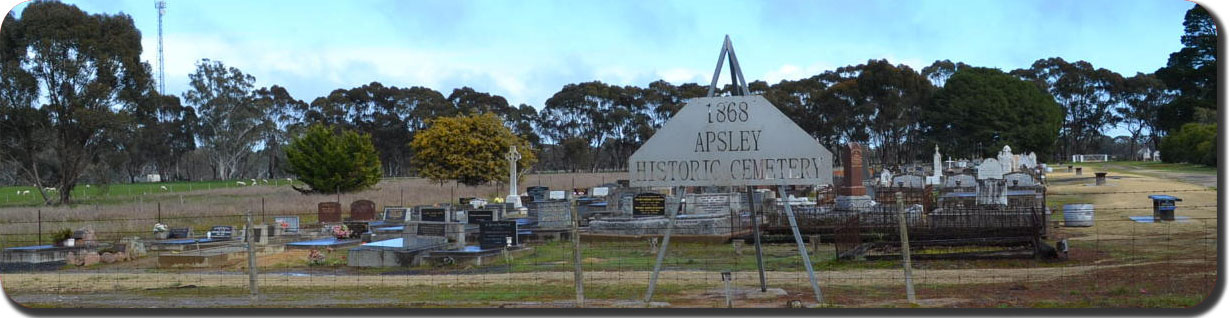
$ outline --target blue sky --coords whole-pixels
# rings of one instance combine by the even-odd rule
[[[1193,3],[1178,0],[998,1],[564,1],[543,0],[505,1],[236,1],[170,0],[164,21],[167,91],[178,95],[184,91],[197,59],[216,59],[256,76],[258,86],[283,85],[297,98],[309,101],[336,88],[351,88],[375,81],[400,87],[427,86],[447,95],[461,85],[505,96],[513,104],[525,103],[537,107],[565,84],[594,80],[624,85],[644,85],[660,78],[676,84],[708,81],[724,34],[731,35],[747,80],[777,81],[807,77],[833,68],[883,58],[919,69],[940,58],[1009,70],[1028,66],[1037,59],[1058,56],[1070,60],[1084,60],[1128,76],[1163,67],[1169,54],[1179,49],[1183,15]],[[68,1],[91,13],[125,13],[131,15],[143,33],[144,58],[156,67],[157,14],[153,0],[103,0],[95,1]]]

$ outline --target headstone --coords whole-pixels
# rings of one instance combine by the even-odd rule
[[[528,196],[532,197],[530,201],[544,201],[548,199],[549,188],[544,186],[532,186],[526,188],[526,192]],[[527,202],[523,202],[524,205]]]
[[[595,197],[604,197],[608,196],[609,192],[609,188],[605,187],[596,187],[592,189],[591,195]]]
[[[556,190],[558,191],[551,191],[550,190],[548,199],[553,200],[563,200],[567,198],[566,193],[565,191],[560,191]]]
[[[517,161],[522,159],[522,155],[517,151],[516,146],[510,146],[509,152],[505,154],[505,158],[509,161],[509,194],[505,197],[505,201],[513,204],[515,209],[523,206],[519,196],[516,190],[518,187],[517,183],[518,177]]]
[[[881,171],[879,178],[879,184],[883,186],[888,186],[892,183],[892,179],[893,175],[892,174],[888,169],[885,169]]]
[[[1000,170],[1005,173],[1009,172],[1014,170],[1013,160],[1013,155],[1009,146],[1005,145],[1002,150],[998,154],[997,161],[1001,166]],[[985,160],[983,164],[986,164]]]
[[[976,180],[973,176],[965,174],[960,174],[947,177],[944,182],[944,188],[965,188],[976,187]]]
[[[504,219],[506,204],[489,204],[482,207],[482,209],[486,210],[490,210],[494,212],[494,217],[497,219]]]
[[[398,206],[385,206],[382,213],[381,220],[388,222],[400,223],[406,221],[407,213],[408,209],[404,207]]]
[[[375,202],[368,200],[356,200],[350,206],[351,220],[360,221],[368,221],[375,220]]]
[[[342,209],[340,203],[336,202],[320,202],[318,205],[318,223],[335,223],[341,221],[341,211]]]
[[[472,224],[480,224],[483,222],[489,222],[496,221],[495,211],[491,210],[471,210],[467,212],[467,223]]]
[[[977,168],[977,179],[981,180],[988,179],[1002,179],[1005,171],[1000,163],[997,159],[991,158],[983,161]]]
[[[890,187],[903,188],[925,188],[925,181],[922,176],[914,175],[902,175],[893,177]]]
[[[649,192],[635,195],[632,200],[632,214],[635,216],[665,216],[666,199],[664,195],[657,193],[647,193]]]
[[[423,208],[419,210],[420,216],[420,221],[437,222],[448,222],[447,209],[443,208],[432,208]]]
[[[863,162],[862,149],[861,145],[855,142],[848,143],[848,150],[843,158],[843,172],[845,183],[839,190],[839,194],[845,196],[863,196],[867,194],[866,189],[863,184]]]
[[[213,239],[219,239],[223,240],[232,239],[234,230],[232,226],[213,226],[209,231],[209,237]]]
[[[173,228],[169,230],[169,234],[168,239],[182,239],[191,238],[191,228],[186,227],[182,228]]]
[[[704,214],[729,213],[732,209],[736,210],[740,210],[740,202],[736,193],[707,193],[703,194],[690,194],[686,196],[689,210],[695,214]],[[735,197],[734,201],[731,197]]]
[[[943,174],[943,170],[941,161],[942,157],[939,151],[938,144],[935,148],[935,152],[933,155],[933,168],[932,173],[933,179],[937,181],[929,184],[936,184],[940,178]]]
[[[503,248],[509,245],[517,246],[519,243],[517,236],[517,225],[516,221],[492,221],[490,222],[484,222],[479,224],[479,244],[481,249],[496,249]]]
[[[300,220],[298,216],[278,216],[273,218],[274,225],[279,227],[283,233],[298,233]]]
[[[1018,173],[1011,173],[1004,175],[1004,179],[1006,180],[1008,187],[1032,187],[1037,185],[1037,182],[1034,177],[1026,173],[1016,172]]]
[[[615,182],[622,188],[626,188],[630,187],[630,180],[626,179],[620,179]]]

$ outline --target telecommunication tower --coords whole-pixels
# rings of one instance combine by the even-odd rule
[[[159,95],[165,95],[165,62],[163,52],[163,17],[166,11],[166,0],[157,0],[155,6],[158,11],[158,58],[159,72],[158,76],[159,86]]]

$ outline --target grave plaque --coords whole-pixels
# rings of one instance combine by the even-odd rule
[[[626,188],[630,187],[630,180],[624,179],[620,179],[616,181],[616,182],[620,188]]]
[[[694,213],[699,214],[728,213],[731,207],[730,194],[726,193],[720,193],[718,194],[701,194],[693,196],[695,201],[689,200],[688,203],[694,207]]]
[[[340,203],[336,202],[320,202],[318,205],[318,223],[333,223],[341,221],[341,211],[342,209]]]
[[[446,235],[445,224],[417,224],[417,235],[428,236],[440,236],[442,237]]]
[[[517,236],[517,225],[515,221],[493,221],[480,223],[479,228],[479,241],[481,249],[497,249],[506,247],[511,237],[511,244],[515,246],[519,244]]]
[[[633,205],[632,210],[634,216],[645,215],[665,215],[666,199],[664,195],[656,193],[642,193],[633,197]]]
[[[392,222],[403,222],[406,220],[407,208],[399,206],[385,206],[381,218],[383,221]]]
[[[495,211],[491,210],[472,210],[467,212],[467,223],[472,224],[480,224],[483,222],[488,222],[495,221]]]
[[[274,224],[280,227],[283,233],[297,233],[299,228],[299,216],[281,216],[279,217],[274,217]]]
[[[215,226],[210,229],[209,234],[210,237],[216,239],[228,239],[232,238],[233,234],[233,226]]]
[[[447,210],[443,208],[421,208],[420,211],[420,221],[437,222],[447,222]]]
[[[351,220],[358,221],[370,221],[375,219],[375,202],[368,200],[358,200],[353,202],[350,206]]]

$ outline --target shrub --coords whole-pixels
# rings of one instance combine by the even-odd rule
[[[1179,131],[1164,138],[1159,146],[1163,161],[1173,163],[1191,163],[1217,166],[1217,128],[1216,124],[1189,123],[1182,126]]]
[[[343,129],[337,133],[329,127],[317,124],[310,127],[304,135],[291,141],[285,148],[288,163],[287,172],[296,175],[300,181],[308,185],[309,189],[294,188],[302,193],[329,193],[357,191],[369,188],[379,182],[381,175],[381,163],[369,135]]]

